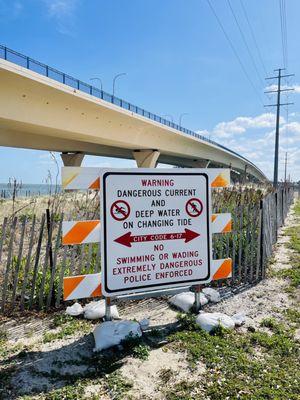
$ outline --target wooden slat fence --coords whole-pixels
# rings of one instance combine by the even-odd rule
[[[9,313],[17,309],[21,310],[28,309],[48,310],[54,307],[59,307],[62,303],[62,285],[64,276],[100,272],[100,246],[96,244],[89,244],[70,246],[61,246],[61,234],[63,215],[45,213],[40,219],[36,216],[5,218],[0,226],[0,313]],[[235,287],[252,284],[264,278],[268,259],[272,256],[274,243],[276,242],[278,227],[282,226],[293,199],[293,187],[283,187],[261,199],[261,195],[250,201],[241,189],[240,200],[228,190],[221,202],[217,195],[214,201],[214,212],[231,212],[233,217],[233,228],[231,233],[223,234],[215,234],[213,238],[214,258],[220,258],[231,257],[233,261],[233,275],[230,280],[213,282],[212,286],[223,286],[228,285]]]

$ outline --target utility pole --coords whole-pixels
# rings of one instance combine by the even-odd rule
[[[266,91],[265,93],[277,93],[277,104],[264,105],[266,107],[270,107],[277,106],[276,118],[275,141],[274,164],[274,172],[273,185],[276,189],[278,185],[278,167],[279,145],[279,134],[280,112],[280,106],[286,105],[287,106],[295,103],[280,103],[280,98],[281,92],[292,91],[292,88],[281,89],[281,79],[287,77],[294,76],[294,74],[290,74],[282,75],[282,71],[286,69],[280,68],[273,71],[278,72],[277,76],[265,78],[268,80],[271,79],[277,79],[277,90]]]
[[[286,151],[285,158],[285,168],[284,181],[286,185],[287,173],[287,157],[288,153]]]

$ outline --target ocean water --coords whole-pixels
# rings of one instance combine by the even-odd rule
[[[25,197],[40,196],[47,195],[55,193],[55,190],[60,191],[61,191],[61,186],[59,185],[55,189],[55,185],[41,184],[29,184],[21,183],[17,189],[16,194],[17,197]],[[11,198],[13,193],[13,186],[6,183],[0,183],[0,198]]]

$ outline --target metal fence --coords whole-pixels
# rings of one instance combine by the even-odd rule
[[[100,246],[96,244],[89,244],[73,246],[61,246],[61,234],[63,215],[50,215],[48,211],[39,219],[35,216],[16,216],[12,218],[5,218],[0,227],[0,313],[9,313],[18,309],[41,309],[46,310],[62,305],[62,285],[64,276],[100,272]],[[231,233],[214,235],[213,242],[213,258],[233,257],[233,277],[229,280],[213,282],[213,286],[238,288],[250,284],[254,284],[265,277],[267,262],[272,255],[273,246],[277,238],[278,228],[283,225],[290,205],[293,199],[293,188],[280,188],[276,192],[270,193],[262,199],[258,196],[251,203],[245,198],[237,205],[237,198],[228,197],[227,203],[215,201],[214,208],[216,212],[232,212],[233,218],[233,228]]]
[[[283,226],[290,206],[293,200],[294,192],[293,188],[279,188],[276,192],[267,196],[262,200],[261,211],[261,226],[262,233],[260,251],[262,274],[263,279],[265,276],[267,263],[270,257],[272,257],[273,251],[273,245],[276,243],[278,235],[278,229]]]
[[[122,108],[144,117],[192,136],[203,141],[210,143],[223,149],[230,153],[234,154],[246,161],[250,165],[254,164],[238,153],[220,144],[189,129],[183,127],[171,121],[137,106],[97,88],[58,70],[4,46],[0,45],[0,58],[1,58],[14,63],[20,66],[35,72],[80,91],[116,105]]]

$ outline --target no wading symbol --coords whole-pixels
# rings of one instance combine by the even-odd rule
[[[200,216],[203,210],[203,206],[202,201],[196,198],[191,198],[193,199],[188,200],[186,204],[185,209],[187,213],[190,217],[196,217]]]
[[[111,216],[116,220],[118,221],[122,221],[129,217],[130,211],[130,207],[128,203],[122,200],[116,200],[112,205],[110,209]]]

